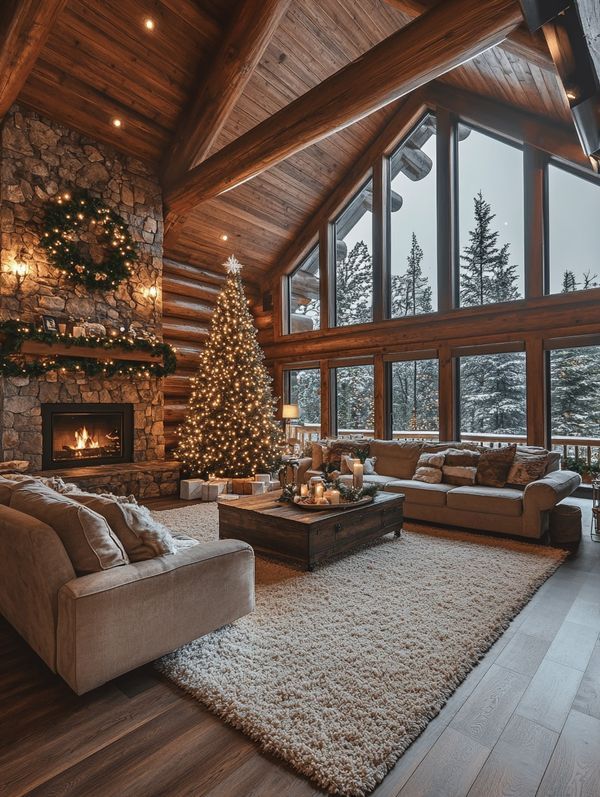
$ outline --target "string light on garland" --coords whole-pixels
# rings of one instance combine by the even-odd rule
[[[158,340],[133,339],[122,332],[108,338],[91,334],[78,335],[49,333],[34,325],[20,320],[12,321],[0,322],[0,376],[40,376],[51,371],[58,371],[63,374],[69,371],[85,372],[88,376],[95,376],[101,373],[108,376],[121,375],[162,377],[174,373],[177,363],[175,349],[169,345]],[[94,349],[115,350],[115,358],[109,360],[87,357],[64,355],[49,356],[39,360],[27,361],[21,353],[21,347],[24,341],[34,341],[52,345],[61,345],[68,348],[73,346]],[[159,361],[150,363],[143,361],[118,360],[118,349],[133,352],[137,351],[163,358]]]
[[[105,203],[81,188],[72,192],[66,191],[48,204],[43,224],[41,245],[47,250],[49,261],[75,284],[81,284],[92,289],[109,289],[115,287],[132,273],[134,263],[138,258],[136,245],[130,235],[125,222],[119,214],[107,207]],[[96,263],[82,248],[78,238],[92,227],[99,244],[104,248],[104,257],[101,263]]]

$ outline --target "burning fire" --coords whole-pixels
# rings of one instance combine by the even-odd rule
[[[99,442],[90,435],[85,426],[80,429],[75,431],[75,445],[74,447],[76,450],[100,448]]]

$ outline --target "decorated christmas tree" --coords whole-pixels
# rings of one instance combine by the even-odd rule
[[[244,293],[240,274],[241,264],[232,255],[226,263],[228,276],[213,313],[208,340],[201,355],[198,373],[193,379],[187,418],[178,430],[177,456],[182,462],[187,473],[198,476],[239,477],[248,476],[258,471],[269,471],[279,456],[282,433],[275,416],[275,401],[272,394],[270,377],[264,365],[264,356],[257,341],[255,328]]]

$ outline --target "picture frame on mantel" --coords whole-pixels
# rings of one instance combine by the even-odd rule
[[[44,332],[52,334],[58,334],[59,330],[58,325],[58,319],[52,316],[46,315],[42,315],[42,323]]]

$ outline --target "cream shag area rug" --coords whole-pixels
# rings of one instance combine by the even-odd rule
[[[257,557],[256,564],[256,612],[184,647],[156,663],[164,674],[220,716],[331,793],[343,795],[363,795],[373,789],[436,714],[463,679],[537,589],[565,558],[562,551],[509,541],[411,526],[400,539],[390,538],[306,574]],[[156,513],[164,524],[204,541],[217,537],[217,509],[214,503]]]

